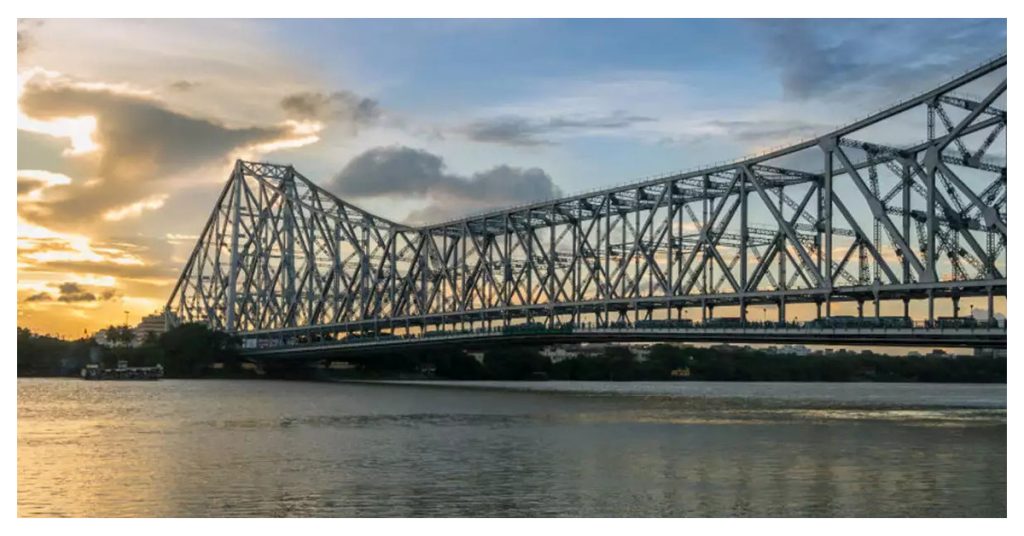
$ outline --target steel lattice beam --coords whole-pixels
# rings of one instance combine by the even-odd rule
[[[730,305],[776,304],[783,319],[786,303],[1005,294],[1006,167],[985,154],[1004,135],[1008,114],[995,104],[1006,91],[1004,56],[919,96],[823,136],[742,161],[416,228],[381,218],[331,194],[289,166],[238,160],[166,305],[175,321],[201,321],[231,332],[248,333],[343,325],[345,331],[409,329],[479,321],[508,323],[518,319],[553,323],[558,315],[591,315],[604,323],[631,312],[638,318],[660,307],[671,318],[675,307]],[[912,109],[928,109],[927,140],[897,147],[869,136]],[[806,170],[783,163],[788,155],[824,155],[824,169]],[[983,99],[957,97],[955,90],[989,82]]]

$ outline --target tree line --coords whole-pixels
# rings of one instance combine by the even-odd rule
[[[726,381],[816,381],[943,382],[1006,383],[1006,358],[980,357],[891,356],[867,351],[840,350],[830,354],[780,355],[749,347],[707,348],[658,344],[651,347],[648,357],[640,361],[627,346],[606,345],[597,355],[580,356],[554,362],[535,346],[506,346],[487,349],[481,361],[459,348],[397,351],[345,358],[357,366],[343,373],[331,370],[328,374],[373,378],[394,377],[400,375],[421,376],[429,369],[435,377],[458,380],[515,380],[642,381],[684,380]],[[120,359],[132,366],[163,365],[167,378],[232,377],[243,376],[237,338],[198,323],[182,324],[159,336],[150,336],[138,347],[129,346],[134,334],[128,326],[111,326],[106,332],[113,347],[100,346],[93,339],[63,340],[18,327],[18,376],[72,376],[90,362],[113,368]],[[274,377],[324,377],[302,364],[292,363]]]
[[[197,377],[238,373],[241,365],[237,352],[238,342],[236,338],[200,323],[185,323],[158,336],[150,335],[137,347],[130,346],[135,334],[129,326],[111,326],[107,328],[107,338],[114,346],[102,346],[89,337],[73,340],[66,340],[47,335],[37,334],[26,328],[17,327],[17,364],[18,376],[65,376],[78,375],[80,370],[88,364],[95,363],[110,369],[123,359],[130,366],[163,366],[167,377]],[[221,368],[213,369],[215,363],[221,363]]]
[[[436,377],[461,380],[524,380],[539,379],[593,381],[652,381],[675,380],[732,381],[813,381],[836,382],[865,381],[892,382],[947,382],[1006,383],[1006,358],[979,357],[893,356],[866,351],[841,350],[829,354],[781,355],[758,349],[733,347],[728,349],[688,347],[659,344],[652,347],[647,359],[639,360],[626,346],[607,346],[597,355],[581,356],[553,362],[536,347],[523,346],[489,349],[481,361],[459,350],[437,350],[381,354],[357,359],[357,375],[378,376],[431,369]]]

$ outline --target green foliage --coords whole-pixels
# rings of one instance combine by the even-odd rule
[[[1006,382],[1006,358],[972,357],[895,357],[866,352],[840,351],[823,355],[774,355],[760,350],[681,347],[662,344],[652,346],[647,360],[639,361],[626,346],[607,346],[601,355],[572,358],[553,363],[533,346],[507,346],[487,349],[482,363],[458,348],[401,351],[366,355],[355,359],[361,377],[382,377],[406,374],[419,374],[430,365],[437,377],[462,380],[525,380],[547,378],[559,380],[632,381],[680,380],[672,375],[673,370],[687,370],[689,380],[735,381],[793,381]],[[168,377],[231,376],[240,373],[241,363],[237,350],[239,340],[222,332],[211,330],[204,324],[183,324],[156,338],[149,338],[137,347],[102,348],[91,339],[67,341],[18,328],[17,335],[18,376],[75,375],[86,364],[97,358],[105,366],[112,366],[119,360],[126,360],[131,366],[151,366],[162,364]],[[211,370],[213,363],[223,363],[223,369]]]
[[[1006,359],[982,357],[899,357],[863,352],[841,351],[832,354],[803,356],[770,354],[761,350],[749,349],[681,348],[668,345],[653,345],[647,359],[639,362],[625,346],[608,346],[601,355],[572,358],[553,363],[541,356],[535,347],[508,347],[492,349],[486,353],[482,366],[469,366],[456,371],[438,365],[437,376],[446,378],[465,379],[520,380],[537,378],[538,371],[555,380],[610,381],[649,381],[680,380],[672,375],[673,370],[687,370],[689,380],[724,381],[811,381],[840,382],[845,381],[1006,382]]]
[[[483,363],[484,372],[487,379],[515,380],[524,380],[548,377],[551,367],[550,359],[540,354],[538,348],[528,347],[498,347],[486,352]]]
[[[126,325],[113,325],[109,326],[105,329],[107,340],[114,345],[124,346],[128,346],[134,341],[134,332],[130,325],[124,324]]]
[[[159,339],[159,345],[166,360],[164,367],[167,375],[178,377],[198,377],[215,362],[223,362],[226,368],[237,368],[239,360],[237,350],[239,342],[236,338],[222,332],[209,329],[204,323],[187,323],[176,327],[161,335]]]
[[[138,347],[127,346],[134,338],[131,328],[124,326],[112,326],[107,329],[108,339],[117,346],[108,348],[99,346],[90,338],[73,341],[65,341],[52,337],[34,334],[28,329],[18,327],[18,376],[50,376],[77,375],[80,369],[94,360],[105,367],[114,367],[119,360],[127,361],[130,366],[148,366],[163,365],[167,377],[196,377],[206,374],[213,363],[224,363],[223,373],[237,373],[241,364],[237,352],[238,340],[222,332],[211,330],[204,324],[192,323],[176,327],[158,337],[149,337]]]
[[[89,362],[91,348],[95,347],[95,343],[90,339],[84,339],[76,341],[65,341],[52,336],[35,334],[25,328],[17,328],[17,368],[19,376],[42,376],[76,374],[83,366]]]

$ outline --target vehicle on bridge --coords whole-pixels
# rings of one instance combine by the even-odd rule
[[[914,328],[913,322],[909,317],[897,316],[861,317],[855,316],[835,316],[831,317],[825,317],[805,322],[804,326],[811,328],[838,328],[842,329],[863,328]]]

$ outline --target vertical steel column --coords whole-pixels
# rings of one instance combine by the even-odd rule
[[[833,202],[833,154],[830,146],[824,148],[824,209],[825,261],[824,281],[826,285],[826,316],[831,317],[831,308],[833,283],[833,262],[832,258],[833,242],[832,212]]]
[[[294,169],[289,166],[287,173],[283,179],[282,186],[285,193],[283,200],[284,205],[283,209],[284,215],[283,229],[284,233],[284,251],[281,259],[284,264],[285,288],[285,310],[287,314],[285,321],[285,327],[295,327],[295,318],[292,312],[295,301],[295,281],[296,277],[294,252],[295,246],[295,219],[293,199],[296,195]]]
[[[926,183],[927,197],[926,218],[927,216],[927,244],[926,273],[929,274],[931,281],[937,281],[936,251],[935,236],[936,238],[937,221],[935,209],[936,197],[936,189],[935,187],[938,155],[936,147],[932,146],[928,151],[928,162]]]
[[[549,240],[548,263],[549,265],[547,274],[549,290],[549,306],[551,300],[558,301],[558,295],[556,292],[557,277],[555,276],[556,272],[556,226],[552,215],[552,223],[548,226],[549,232]]]
[[[910,219],[911,205],[911,172],[909,164],[904,161],[902,167],[902,178],[903,182],[902,187],[902,230],[904,238],[908,245],[911,243],[911,223]],[[902,255],[903,281],[904,284],[910,284],[911,280],[910,263],[908,258]]]
[[[506,308],[512,304],[512,290],[511,286],[512,280],[511,251],[510,253],[512,228],[510,226],[510,220],[507,211],[503,216],[505,234],[503,238],[504,246],[503,265],[502,269],[504,274],[503,281],[504,304]],[[508,316],[506,312],[503,316],[503,325],[508,326]]]
[[[341,286],[342,266],[340,249],[341,247],[341,223],[337,221],[333,221],[333,250],[332,266],[334,271],[334,275],[332,279],[332,311],[336,312],[341,302]]]
[[[786,312],[786,292],[788,292],[787,267],[787,254],[790,246],[787,244],[785,235],[780,232],[780,238],[782,253],[778,255],[779,259],[778,275],[780,288],[784,291],[779,297],[779,322],[784,324]],[[781,185],[779,188],[779,205],[778,210],[780,215],[783,215],[784,201],[785,198],[784,189]],[[781,232],[784,222],[779,220],[779,228]]]
[[[993,324],[994,320],[994,293],[992,287],[988,287],[987,290],[987,323],[990,328]]]
[[[668,320],[672,320],[672,298],[674,294],[674,264],[675,248],[674,244],[675,236],[674,228],[675,224],[675,211],[676,206],[674,197],[675,191],[675,182],[669,181],[666,185],[668,198],[667,211],[666,215],[668,227],[667,232],[667,273],[666,278],[668,282],[668,287],[665,291],[667,311],[666,315]]]
[[[528,238],[525,250],[526,257],[527,287],[526,305],[531,307],[534,303],[533,288],[534,256],[533,253],[533,246],[532,209],[526,210],[526,224],[525,228]],[[528,318],[530,315],[530,311],[528,308]]]
[[[231,332],[235,331],[235,317],[237,277],[239,269],[238,244],[240,221],[240,207],[242,196],[242,189],[244,178],[240,162],[236,162],[235,170],[233,175],[234,187],[232,195],[232,210],[231,214],[232,222],[232,229],[228,287],[226,295],[226,331]]]
[[[740,225],[740,246],[739,250],[740,260],[740,294],[739,298],[740,318],[742,322],[746,322],[747,318],[747,310],[745,296],[747,291],[748,281],[748,241],[749,237],[748,220],[748,193],[747,184],[748,180],[752,181],[754,177],[748,177],[744,168],[739,170],[740,176]]]
[[[708,189],[710,186],[710,180],[709,176],[704,174],[702,183],[702,211],[701,234],[706,240],[697,242],[701,245],[703,250],[702,273],[702,293],[706,295],[708,292],[708,283],[709,277],[713,280],[713,267],[709,262],[709,243],[711,239],[711,230],[707,228],[709,216],[709,208]]]

